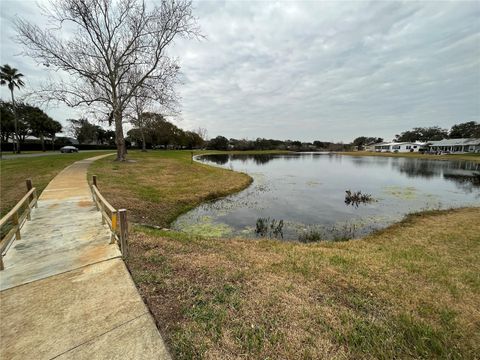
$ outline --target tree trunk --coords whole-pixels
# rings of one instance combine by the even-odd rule
[[[121,111],[117,110],[114,110],[115,132],[115,139],[117,150],[117,156],[116,161],[125,161],[126,159],[126,150],[125,141],[123,133],[122,115]]]
[[[142,152],[146,152],[147,151],[146,148],[146,142],[144,132],[144,130],[142,126],[140,126],[140,128],[142,139]]]
[[[42,147],[42,152],[45,152],[46,151],[45,146],[44,134],[42,134],[44,133],[40,134],[41,143]]]
[[[16,107],[14,99],[13,88],[11,90],[12,105],[14,113],[14,127],[15,135],[16,145],[14,148],[14,152],[19,153],[20,153],[20,146],[18,134],[18,129],[17,114]]]
[[[55,139],[55,136],[52,136],[52,151],[55,151],[55,141],[54,143]]]

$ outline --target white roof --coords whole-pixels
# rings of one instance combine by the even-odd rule
[[[437,141],[431,141],[427,144],[437,146],[454,146],[475,145],[480,145],[480,138],[462,138],[460,139],[445,139]]]
[[[419,142],[392,142],[388,143],[384,143],[376,144],[376,146],[385,146],[402,145],[412,145],[423,146],[427,143]]]

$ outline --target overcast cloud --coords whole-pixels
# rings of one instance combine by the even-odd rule
[[[211,137],[221,134],[228,137],[249,138],[263,137],[285,139],[350,141],[359,135],[378,136],[391,139],[395,134],[413,127],[437,125],[448,128],[455,123],[480,119],[480,2],[291,2],[199,1],[195,3],[195,12],[206,39],[201,41],[178,41],[170,52],[181,60],[183,85],[177,89],[182,97],[182,119],[176,124],[187,129],[206,128]],[[1,1],[1,64],[7,63],[23,71],[31,88],[46,80],[45,68],[39,67],[31,60],[20,55],[21,49],[11,38],[14,34],[9,19],[15,12],[34,21],[40,21],[33,1]],[[61,121],[80,114],[71,109],[50,107],[47,111],[55,119]],[[1,96],[8,99],[8,92],[2,89]]]

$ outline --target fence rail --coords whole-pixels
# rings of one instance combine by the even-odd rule
[[[36,188],[32,186],[32,181],[27,178],[26,183],[28,192],[24,196],[0,221],[0,231],[2,235],[0,242],[0,270],[4,270],[4,265],[3,258],[13,240],[21,240],[21,229],[26,220],[31,220],[31,211],[33,207],[37,207],[38,196]]]
[[[104,197],[99,191],[97,183],[97,176],[93,174],[91,188],[92,192],[92,196],[97,209],[101,212],[102,218],[102,223],[109,226],[111,233],[110,243],[113,244],[117,242],[124,258],[128,256],[128,232],[127,211],[124,209],[116,210]]]

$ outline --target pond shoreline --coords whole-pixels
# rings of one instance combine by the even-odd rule
[[[285,241],[298,241],[299,239],[303,242],[318,241],[329,241],[327,240],[340,241],[362,238],[376,232],[402,221],[407,216],[411,213],[417,213],[426,207],[428,212],[434,209],[440,209],[444,210],[468,207],[471,201],[463,202],[462,198],[456,198],[460,195],[453,195],[456,200],[449,206],[442,206],[441,204],[448,204],[447,198],[443,197],[436,200],[433,194],[427,192],[420,187],[417,189],[409,187],[403,188],[395,185],[395,181],[393,181],[391,186],[386,186],[383,191],[381,187],[376,190],[376,195],[383,199],[381,205],[374,205],[374,208],[383,207],[388,207],[393,197],[399,201],[408,201],[408,207],[412,207],[412,199],[419,197],[418,200],[413,200],[418,204],[422,204],[426,201],[425,205],[417,206],[407,212],[404,210],[395,215],[393,213],[386,216],[382,215],[382,219],[374,219],[381,215],[370,214],[360,207],[361,213],[356,210],[352,213],[352,217],[345,218],[338,223],[325,223],[326,217],[319,215],[323,222],[317,223],[315,220],[311,221],[300,221],[280,215],[264,210],[258,211],[258,216],[250,219],[248,223],[242,222],[250,229],[248,236],[242,235],[248,230],[242,230],[235,225],[235,215],[231,211],[236,211],[237,207],[235,204],[252,201],[266,204],[262,194],[265,190],[259,193],[255,189],[247,190],[254,184],[258,187],[262,187],[262,185],[252,180],[259,178],[256,175],[260,174],[261,178],[265,175],[262,172],[263,164],[277,158],[282,159],[282,156],[274,156],[263,158],[253,158],[252,155],[293,155],[292,157],[304,155],[306,159],[310,159],[307,155],[313,155],[312,159],[322,165],[325,161],[317,160],[326,157],[330,158],[334,154],[334,159],[338,159],[338,153],[272,152],[259,152],[255,151],[243,152],[203,152],[195,155],[193,159],[196,163],[242,174],[248,176],[251,180],[250,184],[239,190],[233,191],[221,197],[213,198],[200,204],[191,210],[191,214],[182,213],[169,224],[170,229],[177,231],[184,231],[201,236],[222,237],[233,238],[244,237],[248,239],[259,237],[251,231],[253,231],[251,226],[255,226],[255,218],[258,226],[258,220],[268,220],[277,221],[284,220],[287,227],[287,234],[275,235]],[[253,160],[262,167],[251,168],[247,164]],[[273,179],[267,177],[267,188],[274,184],[277,178]],[[456,165],[449,165],[445,169],[442,164],[442,171],[453,169],[457,169]],[[344,209],[344,199],[338,199],[337,202],[339,207]],[[257,205],[239,205],[239,209],[245,206],[250,209],[248,212],[254,211],[252,207]],[[449,158],[449,160],[454,163],[465,161],[457,158]],[[420,157],[405,156],[400,157],[414,160]],[[423,157],[422,160],[434,160],[429,157]],[[434,165],[431,171],[437,171],[437,165]],[[318,184],[328,184],[320,179]],[[242,166],[241,172],[237,170],[237,166]],[[303,188],[307,191],[310,186],[305,185]],[[321,192],[329,192],[328,188],[324,190],[318,190]],[[471,170],[467,165],[459,165],[463,169],[464,166]],[[222,218],[217,220],[216,212]],[[292,226],[296,227],[299,226],[298,230],[293,230]],[[225,217],[225,209],[230,219]],[[251,155],[244,158],[241,155]],[[290,201],[297,201],[290,197]],[[379,214],[378,210],[374,210],[375,213]],[[385,196],[389,199],[386,203]],[[205,155],[208,158],[202,160]],[[429,198],[426,200],[420,200],[423,198]],[[348,214],[352,210],[346,210]],[[229,225],[233,227],[229,231]],[[297,174],[300,169],[296,168]],[[349,188],[347,183],[345,189]],[[281,194],[286,194],[283,190]],[[279,164],[275,165],[278,169]],[[360,153],[356,156],[362,156]],[[288,156],[287,160],[292,158]],[[331,163],[332,159],[327,161]],[[339,186],[343,189],[343,185]],[[216,158],[223,155],[223,157]],[[297,221],[298,225],[294,222]]]
[[[135,283],[152,314],[174,357],[180,359],[203,358],[237,358],[239,353],[252,358],[295,358],[303,352],[310,358],[420,357],[427,358],[449,358],[453,348],[457,357],[472,358],[479,350],[480,339],[475,327],[480,321],[476,309],[479,297],[479,285],[475,267],[479,263],[480,225],[478,221],[480,208],[468,208],[408,215],[405,219],[359,241],[304,243],[263,239],[253,240],[192,237],[176,231],[166,231],[138,226],[131,228],[130,253],[127,263]],[[217,198],[220,191],[235,192],[248,186],[246,177],[241,174],[203,164],[191,163],[190,152],[170,151],[128,154],[138,162],[122,164],[101,160],[92,165],[89,174],[96,174],[107,199],[117,207],[121,206],[129,209],[129,220],[164,227],[174,215],[207,199]]]
[[[359,156],[357,157],[366,156],[391,157],[402,158],[410,158],[423,159],[443,161],[470,161],[480,163],[480,154],[469,153],[463,154],[452,154],[436,155],[424,153],[399,153],[385,152],[351,151],[346,151],[344,152],[333,152],[334,154],[352,156]]]

